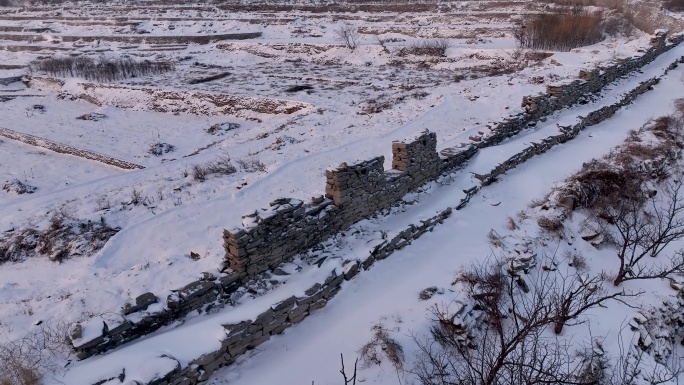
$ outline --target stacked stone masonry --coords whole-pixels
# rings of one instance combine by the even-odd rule
[[[210,274],[175,291],[162,304],[153,293],[146,293],[122,308],[123,316],[115,320],[104,320],[101,336],[74,347],[80,358],[89,357],[133,340],[169,324],[195,310],[206,310],[215,303],[225,302],[229,295],[258,273],[274,267],[294,255],[320,243],[329,237],[379,210],[390,206],[401,199],[404,195],[443,173],[461,166],[482,147],[497,144],[513,131],[495,130],[492,135],[477,144],[461,148],[447,148],[436,154],[436,134],[427,132],[406,143],[396,142],[392,144],[392,170],[384,171],[384,156],[352,165],[343,164],[326,172],[326,196],[315,196],[309,203],[287,198],[275,200],[268,210],[257,210],[244,216],[242,228],[223,232],[226,257],[235,272],[216,278]],[[657,83],[658,79],[651,79],[630,92],[619,103],[594,111],[575,126],[566,128],[558,135],[545,139],[542,144],[534,144],[494,169],[491,173],[480,177],[484,186],[493,182],[498,175],[554,145],[571,139],[582,129],[606,119]],[[418,226],[412,226],[401,234],[373,250],[370,257],[348,267],[356,274],[360,268],[368,268],[375,260],[382,259],[434,227],[451,214],[450,209]],[[160,384],[195,384],[202,374],[213,369],[209,367],[196,371],[202,364],[170,373]],[[638,63],[644,65],[682,41],[682,36],[670,38],[671,44],[652,47],[641,58],[631,59],[630,69],[638,71]],[[292,308],[292,317],[284,321],[284,326],[298,322],[309,312],[326,304],[318,298],[313,306]],[[605,87],[616,77],[601,77],[606,73],[614,70],[604,68],[604,72],[583,71],[579,74],[586,79],[597,74]],[[524,121],[534,115],[526,111],[513,124],[511,119],[499,125],[519,126],[521,130],[529,125]],[[262,329],[262,335],[250,333],[244,335],[250,347],[267,338]],[[479,190],[477,186],[464,191],[466,195],[457,209],[464,207]],[[538,105],[552,105],[556,96],[543,95],[536,98]],[[568,106],[586,97],[576,93],[577,100],[566,99]],[[274,325],[269,336],[283,331]],[[228,360],[223,352],[223,364],[231,362],[235,355]],[[241,350],[233,346],[233,353]],[[551,89],[558,96],[558,89]],[[555,110],[546,110],[549,115]]]
[[[384,157],[380,156],[354,165],[342,163],[338,168],[326,170],[326,197],[314,197],[308,204],[296,199],[283,198],[273,201],[268,209],[255,211],[243,216],[243,228],[223,232],[228,264],[233,270],[245,273],[249,276],[274,268],[291,256],[303,252],[334,234],[369,216],[398,202],[404,195],[449,170],[461,165],[477,152],[474,146],[446,149],[440,157],[436,149],[437,139],[435,133],[425,132],[407,143],[397,142],[392,143],[393,158],[392,163],[393,169],[388,172],[384,170]]]
[[[0,128],[0,136],[4,137],[38,147],[42,147],[55,152],[65,154],[76,156],[87,159],[96,161],[124,169],[143,169],[143,166],[104,155],[96,153],[92,151],[77,148],[45,139],[34,136],[29,134],[21,133],[5,128]]]
[[[580,79],[564,84],[548,86],[546,95],[524,97],[522,105],[524,112],[493,127],[491,135],[481,139],[476,145],[464,151],[456,148],[443,150],[440,157],[436,149],[437,141],[436,134],[427,132],[410,142],[396,142],[392,144],[392,170],[384,172],[384,156],[352,165],[342,164],[338,168],[326,171],[326,194],[324,199],[315,198],[305,205],[301,200],[282,198],[271,203],[271,208],[262,212],[257,210],[243,217],[243,227],[224,231],[224,243],[226,251],[226,259],[232,269],[243,272],[250,276],[272,268],[291,257],[306,250],[356,222],[392,205],[404,195],[443,173],[461,165],[480,148],[495,145],[527,128],[559,109],[586,102],[607,85],[639,69],[684,40],[684,35],[677,35],[670,38],[671,44],[666,44],[667,34],[660,33],[651,40],[651,47],[640,56],[626,59],[611,65],[589,71],[583,70],[579,73]]]
[[[394,252],[403,248],[426,233],[431,231],[453,213],[449,208],[432,217],[421,221],[420,225],[411,225],[392,238],[385,240],[373,248],[365,259],[346,261],[342,268],[331,272],[324,282],[316,283],[304,292],[305,296],[299,297],[293,296],[268,308],[253,320],[249,319],[237,323],[224,325],[225,336],[221,342],[221,348],[217,351],[202,355],[183,367],[179,364],[171,371],[158,375],[160,377],[145,385],[194,385],[207,380],[218,369],[234,362],[239,356],[265,342],[275,335],[281,334],[289,327],[300,322],[313,312],[324,307],[332,297],[340,291],[343,282],[353,279],[360,271],[369,269],[375,262],[385,259]],[[207,284],[202,285],[196,284],[183,295],[199,297],[211,290],[214,286]],[[154,298],[149,297],[143,302],[154,303]],[[137,304],[128,308],[133,310]]]

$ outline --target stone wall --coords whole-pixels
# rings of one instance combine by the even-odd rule
[[[272,201],[269,208],[254,211],[242,217],[243,227],[224,231],[224,240],[229,266],[235,271],[244,272],[249,276],[274,268],[288,258],[304,251],[342,230],[380,210],[385,209],[398,202],[404,195],[444,172],[459,166],[476,153],[477,149],[473,146],[462,148],[450,148],[438,154],[436,148],[436,133],[425,132],[412,140],[405,142],[393,142],[392,147],[393,155],[392,170],[385,172],[383,156],[352,165],[343,162],[338,168],[326,170],[326,197],[314,197],[308,204],[296,199],[283,198]]]
[[[316,310],[325,307],[328,301],[340,291],[343,282],[353,279],[359,272],[370,268],[376,261],[383,260],[433,229],[452,214],[452,210],[448,208],[432,217],[421,221],[420,225],[411,225],[392,238],[385,240],[373,247],[365,258],[358,260],[347,260],[340,269],[333,270],[323,282],[316,283],[305,291],[305,295],[301,297],[293,296],[268,308],[254,319],[248,319],[233,324],[223,325],[225,333],[221,348],[217,351],[201,355],[184,367],[177,362],[174,369],[161,374],[146,385],[193,385],[207,380],[220,367],[233,363],[239,356],[265,342],[272,336],[283,333],[287,328],[300,322]],[[131,322],[112,317],[95,317],[85,325],[79,326],[77,332],[83,334],[87,328],[94,328],[98,331],[102,330],[101,336],[94,342],[98,343],[109,338],[112,331],[123,335],[134,326]],[[198,299],[207,294],[220,289],[217,282],[204,281],[205,283],[193,283],[193,289],[180,296],[187,298],[194,296]],[[141,305],[150,306],[156,302],[154,295],[142,298]],[[118,377],[121,382],[125,382],[125,371],[122,378]],[[114,379],[103,378],[101,383]],[[185,303],[194,303],[192,299]]]
[[[0,136],[19,141],[33,146],[40,147],[56,152],[75,156],[96,161],[113,166],[128,170],[137,169],[143,169],[144,167],[136,164],[93,152],[88,150],[82,149],[48,140],[28,134],[21,133],[8,129],[0,128]]]
[[[573,139],[584,129],[602,122],[614,115],[617,111],[630,104],[640,95],[651,90],[653,86],[659,83],[661,77],[656,77],[640,83],[640,85],[629,92],[619,101],[608,106],[603,107],[590,113],[585,117],[581,117],[580,122],[572,126],[564,127],[560,127],[560,134],[545,138],[539,143],[533,143],[529,146],[509,159],[498,165],[488,173],[483,175],[476,174],[475,177],[481,181],[482,186],[488,185],[496,181],[499,176],[523,163],[533,157],[542,154],[557,145]],[[684,56],[677,62],[671,64],[665,72],[665,74],[670,70],[676,68],[679,63],[684,63]]]
[[[112,35],[90,36],[51,35],[55,38],[64,42],[88,42],[103,41],[133,44],[208,44],[219,41],[228,40],[242,40],[259,38],[263,34],[260,32],[254,32],[250,33],[239,33],[227,34],[205,35],[169,35],[165,36],[145,35]],[[28,41],[32,39],[35,41],[44,41],[43,35],[21,34],[15,34],[7,33],[0,35],[0,39],[11,41]]]
[[[343,164],[326,172],[326,196],[314,196],[309,202],[288,198],[276,199],[267,210],[256,210],[243,216],[243,227],[224,232],[226,257],[235,271],[218,278],[208,275],[177,290],[163,301],[150,292],[144,294],[122,308],[122,319],[108,320],[112,325],[103,328],[101,319],[94,321],[98,331],[90,342],[77,338],[74,345],[80,359],[102,352],[140,337],[185,316],[191,311],[205,309],[216,302],[223,302],[234,291],[260,272],[274,267],[288,258],[316,245],[362,218],[366,218],[378,210],[391,206],[407,193],[441,174],[460,166],[477,152],[478,148],[496,144],[496,140],[488,138],[473,145],[461,148],[448,148],[436,153],[436,134],[427,132],[407,142],[392,143],[392,170],[384,170],[384,157],[378,157],[352,165]],[[528,148],[497,167],[488,174],[479,176],[483,186],[494,182],[497,176],[555,145],[571,139],[582,129],[606,119],[622,107],[657,83],[657,79],[651,79],[630,92],[618,103],[592,112],[577,125]],[[464,191],[465,195],[456,209],[462,209],[482,187],[474,186]],[[576,96],[564,99],[569,106],[588,96],[568,91],[562,91]],[[387,242],[402,247],[410,238],[397,238]],[[580,77],[593,76],[594,71],[581,71]],[[425,232],[425,228],[416,227],[406,233]],[[551,100],[559,96],[537,96],[541,100]],[[494,135],[509,135],[512,131],[495,132]],[[378,249],[379,260],[387,249]],[[676,37],[672,41],[678,45],[682,38]],[[518,123],[523,130],[529,124]],[[644,65],[654,59],[641,61]],[[602,77],[607,82],[613,77]],[[520,114],[527,117],[529,111]],[[551,92],[559,93],[554,87]],[[549,113],[554,110],[543,109]]]
[[[607,85],[636,71],[655,60],[661,54],[670,50],[684,41],[684,35],[674,35],[669,38],[670,44],[666,44],[667,35],[662,33],[653,37],[651,41],[651,47],[645,50],[642,55],[628,58],[591,70],[581,70],[577,80],[553,85],[548,85],[546,94],[524,97],[521,105],[524,111],[492,126],[492,132],[489,136],[475,138],[479,141],[476,146],[483,148],[498,144],[504,140],[517,134],[526,128],[536,125],[538,121],[558,110],[578,104],[584,104],[590,101]]]
[[[226,251],[226,259],[232,269],[252,275],[273,268],[283,261],[305,250],[377,211],[390,207],[404,195],[430,180],[451,169],[459,166],[478,150],[472,147],[464,151],[455,148],[445,149],[439,156],[436,149],[436,134],[425,133],[411,141],[392,143],[392,170],[384,172],[384,156],[352,165],[344,163],[335,169],[326,170],[326,198],[315,198],[307,204],[299,200],[285,198],[274,201],[268,210],[257,210],[243,217],[243,227],[224,231],[224,243]],[[641,56],[624,59],[611,65],[591,70],[580,71],[579,79],[561,84],[547,86],[547,94],[525,97],[522,102],[523,112],[494,126],[490,135],[475,138],[477,148],[493,146],[529,127],[556,111],[580,103],[587,102],[607,85],[639,69],[682,42],[684,35],[678,35],[670,38],[671,44],[667,44],[665,33],[659,33],[651,39],[651,46]],[[532,152],[542,150],[536,147]],[[560,137],[556,140],[567,140]]]

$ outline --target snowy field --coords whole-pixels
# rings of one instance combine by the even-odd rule
[[[162,298],[207,272],[216,274],[224,268],[223,229],[239,225],[243,214],[283,196],[307,200],[325,190],[325,169],[340,164],[385,155],[385,169],[391,169],[391,143],[428,129],[437,133],[438,149],[472,143],[489,132],[489,125],[520,112],[522,97],[545,92],[547,85],[576,79],[580,72],[644,52],[651,36],[638,31],[567,52],[544,52],[518,49],[512,32],[525,15],[542,12],[544,5],[525,1],[499,2],[447,2],[434,12],[317,12],[258,10],[224,7],[99,6],[50,8],[0,8],[0,127],[144,166],[143,170],[128,170],[0,137],[0,234],[6,237],[27,229],[45,230],[56,215],[81,223],[105,223],[119,231],[99,250],[54,263],[42,254],[0,264],[0,335],[10,340],[20,338],[47,320],[74,322],[114,311],[149,290]],[[507,221],[591,159],[602,156],[649,120],[673,112],[675,99],[684,97],[684,74],[680,68],[669,73],[655,89],[607,121],[582,133],[578,138],[526,163],[483,191],[436,230],[346,284],[328,306],[215,374],[209,384],[339,384],[339,353],[352,363],[360,348],[372,338],[372,325],[383,324],[412,357],[411,333],[427,333],[430,305],[453,302],[460,295],[447,289],[461,268],[493,254],[487,235],[492,228],[501,233]],[[48,383],[91,384],[115,369],[169,353],[184,364],[213,348],[222,323],[245,318],[318,282],[339,260],[331,259],[320,269],[309,266],[263,296],[244,296],[236,306],[209,316],[198,316],[109,353],[70,365],[48,379]],[[578,116],[610,104],[643,81],[662,74],[665,68],[684,54],[680,46],[607,89],[598,100],[551,116],[548,121],[501,144],[484,150],[446,183],[431,183],[423,193],[404,198],[408,204],[391,215],[356,224],[363,234],[399,231],[411,223],[459,203],[464,190],[478,184],[472,173],[485,173],[530,143],[558,132],[557,125],[574,124]],[[174,62],[173,71],[101,83],[73,76],[54,77],[29,67],[34,60],[65,56]],[[634,309],[613,305],[594,314],[594,335],[612,338]],[[359,383],[410,384],[416,380],[384,363],[359,370]],[[220,160],[231,163],[235,170],[198,178],[193,169]],[[341,239],[338,252],[349,259],[368,250],[353,236]],[[360,31],[358,45],[353,51],[343,45],[335,32],[346,24]],[[219,39],[202,45],[190,40],[201,36],[257,32],[262,36],[244,40]],[[676,293],[662,282],[647,287],[648,294],[638,299],[645,304]],[[410,48],[436,41],[448,43],[443,56],[415,54]],[[433,285],[447,290],[429,301],[418,301],[418,292]],[[606,253],[584,245],[582,251],[597,258]],[[164,43],[149,43],[144,37],[166,38]],[[24,81],[2,81],[26,74]],[[530,223],[520,233],[537,231]],[[17,185],[31,190],[20,194]]]

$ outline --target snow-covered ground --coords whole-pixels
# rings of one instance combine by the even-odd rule
[[[33,194],[16,195],[0,190],[0,234],[27,228],[45,228],[53,215],[61,211],[81,220],[104,221],[121,229],[98,254],[73,258],[56,265],[43,256],[0,265],[0,333],[11,339],[21,337],[39,320],[79,321],[88,315],[119,311],[120,305],[149,290],[161,297],[206,273],[220,270],[223,261],[222,230],[237,225],[243,213],[283,196],[305,199],[324,191],[324,170],[333,165],[384,155],[389,163],[392,140],[402,139],[426,128],[437,133],[440,148],[470,142],[469,138],[488,131],[487,125],[520,111],[521,97],[544,91],[546,84],[577,77],[578,71],[632,55],[648,44],[648,35],[610,38],[596,45],[536,58],[518,50],[510,32],[523,13],[534,12],[537,6],[524,1],[491,6],[459,2],[446,14],[231,13],[220,10],[141,9],[65,8],[58,13],[43,10],[0,12],[1,65],[21,66],[46,55],[71,53],[85,55],[175,61],[174,72],[117,81],[115,86],[169,90],[192,104],[195,92],[305,103],[308,107],[288,115],[245,110],[234,114],[164,113],[140,104],[133,108],[115,107],[115,87],[101,95],[100,106],[64,95],[84,79],[67,78],[65,87],[26,87],[20,81],[0,87],[0,126],[146,166],[143,170],[128,171],[0,138],[0,184],[15,179],[37,188]],[[431,285],[447,287],[460,267],[489,254],[486,234],[573,171],[584,161],[599,156],[623,140],[627,131],[669,111],[673,100],[684,96],[681,70],[674,71],[639,102],[576,139],[508,174],[502,182],[489,187],[439,229],[349,283],[327,308],[265,344],[247,358],[214,376],[214,383],[338,383],[338,353],[351,357],[371,337],[371,325],[383,321],[388,328],[399,327],[398,339],[407,343],[409,331],[425,332],[427,303],[417,301],[417,292]],[[463,190],[476,184],[470,173],[484,173],[531,141],[553,134],[557,124],[571,124],[576,116],[611,103],[642,80],[662,74],[662,69],[684,53],[681,46],[609,89],[601,100],[554,116],[548,122],[501,145],[484,150],[446,186],[433,185],[419,201],[387,219],[359,224],[369,231],[394,231],[459,201]],[[105,356],[76,364],[63,382],[76,385],[115,360],[141,360],[165,351],[182,361],[202,350],[210,351],[221,322],[246,317],[320,279],[313,267],[310,273],[252,301],[209,317],[199,317]],[[59,35],[189,36],[237,32],[264,32],[258,39],[207,44],[132,44],[111,42],[77,43],[61,42]],[[192,167],[229,156],[238,171],[199,182],[193,178]],[[450,44],[444,57],[424,57],[401,52],[416,42],[446,37]],[[340,44],[335,31],[344,24],[360,27],[360,46],[352,52]],[[397,383],[396,373],[386,367],[361,371],[366,382]],[[147,151],[157,142],[172,145],[174,149],[157,157]],[[30,73],[26,69],[0,69],[0,79]],[[228,72],[222,79],[191,85],[191,80]],[[348,239],[348,252],[367,252]],[[2,34],[26,35],[26,41],[10,39]],[[240,161],[264,164],[258,167],[240,166]],[[144,197],[142,204],[133,203],[135,193]],[[190,251],[200,254],[200,260],[189,259]],[[450,293],[434,300],[448,302]],[[112,15],[128,17],[114,23]],[[294,92],[292,86],[311,86]],[[222,123],[215,133],[208,129]]]

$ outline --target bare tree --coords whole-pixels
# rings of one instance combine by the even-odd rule
[[[421,353],[412,372],[418,377],[423,385],[467,384],[473,385],[534,384],[597,384],[590,377],[577,375],[583,370],[582,362],[573,357],[570,348],[570,341],[545,332],[550,328],[559,333],[568,322],[581,323],[580,317],[590,309],[600,306],[606,301],[623,297],[625,293],[605,294],[598,278],[579,279],[575,276],[565,277],[554,272],[539,272],[535,281],[528,284],[521,284],[518,278],[505,275],[502,262],[492,264],[473,267],[460,278],[468,295],[474,302],[470,311],[442,309],[435,308],[433,313],[436,318],[429,337],[423,340],[414,335],[414,340],[418,345]],[[470,328],[462,322],[466,316],[476,320]]]
[[[345,385],[349,384],[356,385],[358,357],[356,360],[354,366],[354,370],[352,378],[348,378],[345,370],[343,354],[342,353],[340,354],[341,360],[341,368],[340,372],[342,375],[344,379],[344,383]]]
[[[684,251],[680,250],[675,252],[669,257],[667,262],[656,263],[645,257],[657,257],[673,242],[684,238],[684,202],[682,202],[682,182],[678,181],[666,186],[664,190],[664,198],[659,197],[654,193],[646,193],[643,200],[631,199],[624,199],[607,206],[597,214],[598,219],[604,219],[610,226],[605,226],[606,231],[610,232],[618,248],[617,255],[619,262],[619,268],[613,283],[616,287],[628,280],[662,278],[667,278],[676,273],[684,273]]]
[[[548,300],[553,304],[553,332],[560,335],[565,325],[575,325],[585,320],[577,320],[589,310],[596,307],[601,306],[606,302],[612,299],[619,301],[626,304],[623,300],[626,297],[634,297],[643,294],[643,292],[633,293],[618,292],[609,294],[602,285],[602,279],[596,276],[594,277],[583,276],[578,273],[568,277],[563,276],[559,276],[546,282],[548,286],[543,289],[549,296]]]
[[[641,348],[637,346],[637,337],[635,334],[627,345],[623,338],[624,327],[618,335],[618,344],[620,353],[613,361],[612,373],[605,382],[608,385],[636,385],[646,383],[650,385],[670,384],[674,384],[678,383],[677,379],[684,371],[681,360],[674,350],[672,355],[659,362],[655,360]]]
[[[336,37],[348,48],[353,52],[357,47],[360,40],[360,36],[356,28],[349,25],[344,25],[335,30]]]

